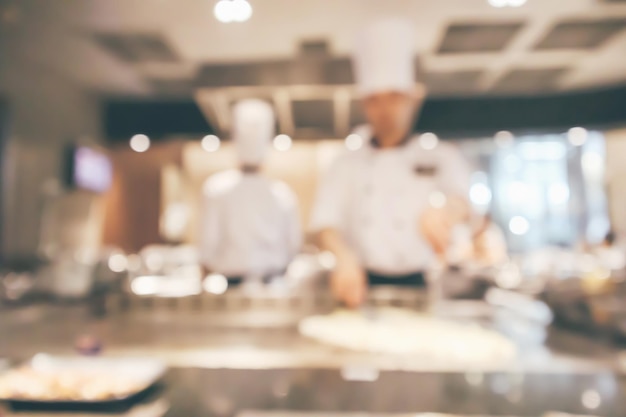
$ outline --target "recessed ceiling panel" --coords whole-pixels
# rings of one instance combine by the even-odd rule
[[[334,103],[330,100],[294,100],[292,103],[292,109],[296,130],[313,130],[326,133],[331,135],[334,131]]]
[[[477,91],[478,87],[478,83],[483,71],[479,70],[468,70],[464,71],[444,72],[429,72],[425,74],[423,80],[426,85],[430,95],[448,95],[469,93]]]
[[[176,61],[178,58],[175,52],[161,35],[149,33],[135,34],[105,34],[101,33],[95,35],[96,41],[106,49],[122,60],[132,63],[149,62],[159,62],[157,61],[169,62]]]
[[[265,61],[267,62],[231,64],[225,64],[205,65],[199,70],[196,84],[201,87],[253,86],[266,85],[284,85],[291,77],[291,67],[289,61]]]
[[[619,32],[626,29],[626,19],[622,18],[616,18],[614,19],[592,20],[575,20],[563,21],[555,25],[536,46],[535,48],[539,50],[554,49],[591,49],[599,47]]]
[[[449,25],[439,48],[439,53],[443,54],[456,53],[465,53],[496,52],[504,50],[509,43],[522,27],[524,23],[518,22],[513,23],[498,23],[486,24],[464,23],[457,23]]]
[[[325,62],[324,67],[324,76],[326,84],[339,85],[353,84],[354,82],[351,59],[347,58],[337,58]]]

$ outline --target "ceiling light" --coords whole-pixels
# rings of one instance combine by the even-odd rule
[[[509,230],[514,234],[519,236],[524,235],[528,232],[530,228],[530,224],[528,220],[524,217],[520,216],[515,216],[509,220]]]
[[[110,256],[107,263],[109,268],[112,272],[119,273],[124,272],[128,266],[128,262],[127,258],[123,254],[117,253]]]
[[[225,0],[221,0],[214,6],[214,14],[217,19],[218,20],[223,23],[229,23],[233,21],[232,11],[231,8],[230,1]]]
[[[203,283],[203,287],[205,291],[211,294],[218,295],[224,294],[228,288],[228,281],[226,277],[220,274],[210,274],[204,279]]]
[[[568,130],[568,139],[571,145],[576,146],[581,146],[585,144],[587,140],[588,135],[588,131],[584,128],[580,127],[574,127]]]
[[[130,146],[133,151],[140,153],[146,152],[150,147],[150,141],[149,137],[143,134],[138,134],[133,136],[130,140]]]
[[[252,8],[247,0],[220,0],[215,5],[214,10],[214,14],[217,19],[218,20],[223,23],[242,22],[249,20],[252,15]]]
[[[500,8],[501,7],[506,7],[508,4],[508,0],[488,0],[488,1],[491,6]]]
[[[476,205],[481,206],[485,206],[490,203],[492,198],[492,194],[490,188],[486,184],[482,183],[476,183],[471,186],[469,194],[471,202]]]
[[[280,134],[274,138],[273,145],[275,149],[282,152],[287,151],[291,148],[292,144],[292,140],[289,136],[284,134]]]
[[[363,145],[363,139],[360,135],[356,134],[351,134],[346,137],[345,141],[345,145],[348,150],[355,151],[360,149]]]
[[[131,290],[134,294],[139,295],[154,295],[158,293],[159,287],[159,276],[137,276],[131,283]]]
[[[500,131],[495,134],[494,139],[496,143],[497,146],[504,148],[508,147],[512,145],[514,140],[514,137],[512,133],[508,131]]]
[[[202,139],[201,144],[202,148],[207,152],[215,152],[219,149],[221,144],[220,140],[217,136],[213,135],[207,135]]]
[[[435,148],[438,144],[439,138],[433,133],[428,132],[421,135],[420,135],[419,139],[419,143],[422,148],[426,150],[431,150]]]
[[[528,0],[488,0],[488,3],[492,6],[497,8],[512,7],[520,7],[524,5],[527,1]]]
[[[250,4],[249,4],[247,0],[233,0],[231,3],[231,7],[233,11],[233,18],[235,22],[244,22],[250,19],[252,15],[252,8]]]

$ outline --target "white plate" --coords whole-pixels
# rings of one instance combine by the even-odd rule
[[[47,403],[102,403],[122,401],[144,391],[153,385],[163,376],[167,369],[166,365],[158,360],[146,358],[70,357],[63,357],[44,354],[37,354],[28,363],[35,371],[45,373],[53,373],[62,372],[66,374],[76,371],[85,374],[93,373],[104,375],[113,375],[117,378],[126,377],[136,383],[136,389],[123,395],[105,399],[91,400],[46,399],[26,398],[0,398],[0,400],[36,403],[40,402]]]

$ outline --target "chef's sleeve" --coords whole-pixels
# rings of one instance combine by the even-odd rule
[[[279,198],[284,208],[285,220],[285,233],[286,245],[290,258],[293,258],[298,253],[301,248],[302,242],[302,233],[300,220],[298,199],[296,195],[290,187],[283,183],[278,183],[275,189]]]
[[[296,199],[295,202],[290,208],[287,215],[287,228],[287,242],[290,255],[291,258],[295,257],[301,249],[303,236],[302,235],[302,231],[300,218],[299,213],[299,207]]]
[[[469,192],[471,180],[471,167],[458,148],[453,145],[448,145],[442,155],[442,162],[440,166],[441,171],[439,177],[441,191],[447,194],[459,196],[465,199],[469,198]]]
[[[338,158],[332,165],[322,178],[318,187],[316,198],[312,209],[310,223],[310,228],[312,232],[318,232],[330,228],[345,232],[347,209],[347,199],[350,185],[348,176],[349,168],[346,161],[342,158]]]
[[[206,267],[210,269],[216,258],[218,245],[220,240],[220,211],[218,197],[206,193],[203,197],[201,215],[200,242],[200,246],[199,250],[201,263]]]
[[[291,260],[300,250],[302,243],[302,234],[299,210],[298,198],[291,188],[285,182],[277,181],[272,184],[272,192],[277,199],[280,208],[280,212],[284,221],[281,228],[283,235],[286,250]]]

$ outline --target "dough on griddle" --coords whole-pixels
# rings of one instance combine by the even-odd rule
[[[359,311],[345,310],[338,310],[328,315],[313,316],[303,319],[299,325],[299,330],[302,335],[326,344],[355,351],[389,354],[405,354],[418,355],[428,359],[461,362],[466,363],[504,361],[514,359],[516,355],[515,345],[508,339],[497,332],[483,328],[474,324],[465,324],[432,317],[404,309],[394,308],[377,309],[376,319],[368,318]]]

